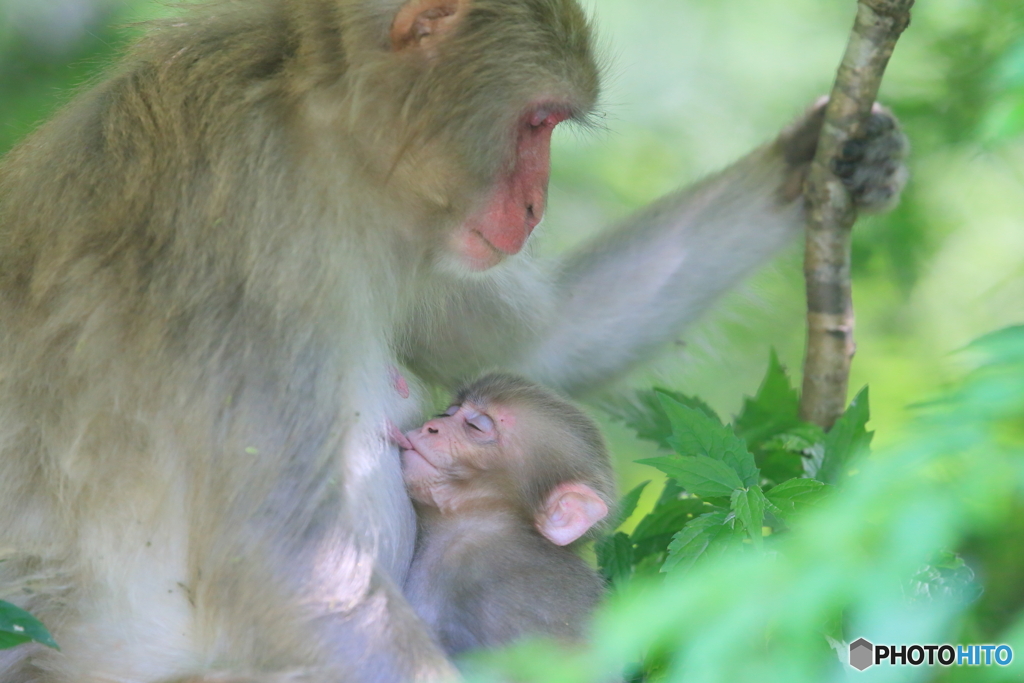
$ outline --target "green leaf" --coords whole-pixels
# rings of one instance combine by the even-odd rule
[[[767,483],[776,483],[805,475],[804,456],[787,450],[770,450],[768,451],[759,451],[757,462],[761,473],[762,483],[767,479]]]
[[[742,528],[742,525],[735,523],[735,518],[727,515],[726,522],[723,526],[721,533],[716,534],[714,538],[710,541],[703,555],[710,561],[723,556],[727,553],[742,548],[742,543],[747,537],[746,531]]]
[[[803,476],[813,464],[815,474],[820,462],[815,463],[811,456],[816,453],[823,453],[825,434],[823,430],[816,425],[801,422],[790,427],[783,432],[773,435],[758,445],[755,451],[755,461],[761,471],[761,477],[775,483]]]
[[[870,417],[868,388],[866,386],[853,400],[847,410],[836,422],[825,438],[824,458],[817,474],[818,479],[827,483],[835,483],[845,475],[850,459],[868,449],[874,433],[866,431],[865,426]]]
[[[638,390],[633,397],[619,397],[604,401],[601,406],[612,418],[621,421],[628,427],[636,431],[639,438],[655,442],[665,449],[669,449],[668,439],[672,434],[672,427],[659,398],[659,394],[668,395],[678,402],[703,413],[720,424],[721,420],[709,406],[699,399],[666,389]]]
[[[674,534],[681,530],[690,520],[710,511],[708,505],[698,498],[683,498],[662,506],[646,516],[636,527],[631,537],[635,542],[641,539],[664,534]]]
[[[792,515],[804,509],[817,503],[827,492],[829,488],[826,484],[814,479],[791,479],[769,490],[766,495],[767,500],[774,506],[784,519],[790,519]]]
[[[710,507],[698,498],[687,498],[669,502],[657,508],[641,520],[631,535],[635,548],[635,561],[654,554],[665,552],[673,536],[685,527],[687,523],[709,511]]]
[[[742,522],[748,535],[756,547],[761,548],[763,539],[763,533],[762,529],[766,502],[764,494],[759,486],[754,486],[748,489],[740,489],[733,492],[731,502],[732,510],[736,513],[736,518]]]
[[[819,426],[809,423],[800,422],[773,436],[761,443],[761,448],[784,450],[800,453],[816,445],[825,441],[826,434]]]
[[[617,513],[607,528],[614,530],[623,524],[635,511],[640,498],[645,488],[650,483],[650,479],[638,485],[622,497],[619,504]]]
[[[668,548],[669,554],[661,570],[662,572],[677,571],[684,571],[690,568],[719,536],[730,531],[726,523],[727,513],[723,512],[712,512],[701,516],[693,520],[681,531],[674,536]]]
[[[613,583],[619,583],[629,578],[632,573],[634,561],[633,546],[629,537],[621,531],[605,538],[596,544],[595,549],[599,568],[607,580]]]
[[[674,479],[690,493],[706,498],[731,496],[733,490],[744,486],[736,472],[728,465],[718,460],[706,457],[682,456],[667,456],[637,460],[637,462],[655,467]]]
[[[725,463],[738,475],[745,486],[757,485],[759,478],[759,473],[752,454],[748,451],[745,443],[729,428],[713,420],[701,412],[685,406],[666,394],[659,394],[662,405],[672,425],[673,435],[668,441],[679,454],[685,456],[700,455]],[[695,494],[683,480],[677,478],[679,483]]]
[[[752,447],[765,439],[799,424],[799,396],[791,384],[785,368],[779,361],[774,349],[770,353],[768,370],[755,397],[746,399],[742,409],[734,423],[734,431]]]
[[[59,649],[44,625],[28,612],[4,601],[0,601],[0,650],[7,649],[29,642],[37,642],[54,649]]]
[[[656,508],[670,503],[679,500],[680,496],[685,490],[673,479],[667,478],[662,492],[655,506]]]

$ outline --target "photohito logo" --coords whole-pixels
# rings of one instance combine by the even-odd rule
[[[989,666],[993,664],[1006,667],[1013,661],[1013,649],[1006,644],[942,645],[875,645],[862,637],[849,644],[849,664],[859,671],[863,671],[872,666],[887,663],[892,666],[918,666],[922,664],[948,666]]]

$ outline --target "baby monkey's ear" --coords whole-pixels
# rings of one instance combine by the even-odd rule
[[[549,494],[544,509],[536,515],[535,526],[542,535],[553,543],[560,546],[568,545],[581,537],[594,525],[608,515],[608,506],[592,488],[584,484],[576,482],[567,482],[559,485]]]

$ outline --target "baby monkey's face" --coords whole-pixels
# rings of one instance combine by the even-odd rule
[[[517,450],[513,436],[517,427],[518,417],[511,408],[495,404],[478,405],[468,400],[462,404],[449,407],[444,413],[430,420],[420,427],[404,433],[408,443],[402,443],[403,474],[412,498],[419,503],[444,509],[456,504],[465,487],[460,485],[478,473],[502,466],[504,458],[512,456]]]

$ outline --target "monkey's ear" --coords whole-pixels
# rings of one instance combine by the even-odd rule
[[[544,537],[559,546],[568,545],[581,537],[595,524],[603,519],[608,513],[608,506],[592,488],[580,483],[572,482],[560,484],[549,495],[544,508],[536,517],[535,526]]]
[[[470,0],[409,0],[399,11],[392,25],[390,36],[393,50],[398,51],[409,49],[418,49],[429,52],[434,48],[448,35],[453,32],[468,10]]]

